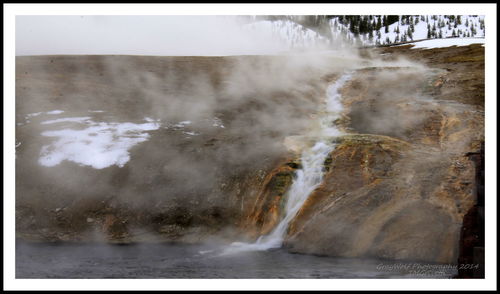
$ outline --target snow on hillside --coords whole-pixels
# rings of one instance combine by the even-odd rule
[[[436,28],[437,38],[460,37],[458,38],[471,37],[485,37],[485,32],[480,23],[484,18],[484,16],[476,16],[465,15],[461,16],[460,25],[457,20],[453,21],[443,16],[437,16],[437,19],[433,19],[432,16],[424,16],[425,20],[421,20],[416,24],[414,26],[414,31],[411,35],[411,38],[407,32],[410,28],[410,24],[402,24],[399,22],[389,25],[389,32],[385,34],[385,28],[380,28],[380,38],[378,38],[380,44],[396,43],[402,41],[402,37],[405,31],[408,37],[407,41],[427,39],[432,37],[428,36],[428,29],[432,30],[434,26]],[[372,42],[368,41],[364,43],[372,44],[376,44],[377,37]],[[445,25],[440,28],[439,25],[440,22]],[[399,35],[397,32],[399,27]],[[376,32],[373,36],[377,36]]]
[[[263,20],[244,25],[243,27],[244,31],[258,34],[262,34],[269,38],[282,44],[288,49],[294,49],[316,47],[330,43],[327,39],[316,32],[292,21],[284,20],[273,21]]]
[[[427,40],[400,45],[400,46],[407,45],[413,45],[412,49],[418,49],[423,48],[427,49],[440,48],[454,46],[467,46],[473,44],[485,44],[485,38],[449,38],[447,39],[435,39]]]
[[[339,17],[333,17],[328,20],[327,27],[331,35],[327,36],[321,34],[311,28],[302,25],[292,20],[262,20],[249,23],[243,26],[244,31],[266,36],[274,42],[280,43],[283,50],[291,50],[301,48],[322,47],[326,46],[332,49],[354,45],[359,46],[386,45],[396,43],[428,39],[438,39],[454,37],[461,38],[485,38],[484,16],[463,15],[459,16],[429,15],[415,15],[406,20],[399,16],[399,21],[372,31],[364,34],[355,34],[350,29],[350,23],[339,23]]]
[[[427,15],[423,16],[412,16],[413,30],[411,29],[412,25],[407,23],[403,24],[402,19],[388,26],[387,33],[384,25],[378,30],[374,30],[372,34],[373,38],[370,40],[369,35],[367,34],[357,36],[348,30],[348,24],[339,24],[335,18],[330,19],[330,25],[333,36],[344,35],[344,39],[353,44],[360,45],[384,45],[401,42],[408,41],[438,38],[459,37],[457,38],[476,37],[485,37],[484,20],[484,16],[463,15],[458,18],[451,19],[447,16],[438,16]]]

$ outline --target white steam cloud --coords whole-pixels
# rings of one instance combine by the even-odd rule
[[[246,27],[241,18],[234,16],[142,16],[138,15],[122,16],[16,16],[16,56],[37,55],[79,54],[92,55],[148,55],[171,56],[214,56],[276,54],[290,49],[290,43],[275,37],[268,31],[266,26],[260,26],[260,30],[253,27]]]

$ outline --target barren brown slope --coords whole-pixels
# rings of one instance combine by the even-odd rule
[[[18,237],[37,240],[91,240],[96,238],[123,241],[164,238],[168,240],[199,240],[223,230],[235,228],[254,205],[255,198],[265,177],[287,153],[282,144],[284,137],[298,133],[308,124],[310,114],[322,96],[326,82],[320,78],[325,73],[317,72],[305,62],[281,57],[156,57],[121,56],[37,56],[33,57],[18,57],[16,61],[16,205],[16,227]],[[99,170],[66,160],[53,167],[41,166],[38,161],[42,147],[55,139],[40,135],[44,131],[54,129],[77,129],[83,126],[75,123],[41,124],[47,120],[66,117],[88,117],[97,122],[143,122],[146,117],[161,121],[161,128],[149,132],[149,140],[130,149],[130,161],[123,167],[113,165]],[[45,113],[54,110],[64,110],[63,114],[56,116]],[[182,121],[191,121],[185,128],[175,126]],[[29,114],[44,112],[34,117]]]

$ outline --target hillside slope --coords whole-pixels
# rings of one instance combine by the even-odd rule
[[[323,15],[325,16],[263,16],[251,19],[243,27],[244,31],[263,34],[269,34],[290,49],[301,49],[314,47],[325,48],[335,48],[351,46],[387,45],[402,42],[427,39],[455,38],[485,38],[484,16],[472,15],[412,15],[390,16],[381,15],[345,16]]]
[[[346,70],[353,70],[353,79],[341,90],[346,111],[343,118],[333,122],[343,127],[347,135],[336,139],[338,146],[324,163],[327,173],[323,184],[313,192],[289,228],[285,247],[295,252],[342,256],[371,257],[451,263],[456,263],[462,220],[475,203],[476,169],[465,154],[478,151],[484,138],[484,47],[477,45],[429,49],[415,49],[405,46],[361,50],[361,57],[348,59],[323,56],[319,59],[296,56],[191,57],[87,56],[55,56],[17,57],[16,64],[16,233],[18,238],[40,241],[94,241],[121,242],[169,240],[182,242],[252,240],[273,228],[282,214],[287,191],[300,164],[296,150],[287,150],[286,139],[306,133],[325,96],[326,87]],[[99,153],[89,153],[86,145],[121,155],[103,163]],[[397,63],[401,56],[419,63]],[[66,152],[68,144],[73,144],[75,152]]]

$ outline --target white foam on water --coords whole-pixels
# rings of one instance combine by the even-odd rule
[[[337,129],[333,121],[339,118],[343,108],[341,101],[341,97],[340,90],[351,77],[350,72],[340,77],[336,82],[329,86],[327,90],[325,110],[318,118],[320,125],[320,136],[317,142],[311,147],[304,149],[301,156],[302,168],[296,171],[295,179],[286,195],[286,204],[284,210],[284,217],[273,230],[270,234],[266,235],[260,236],[256,242],[252,243],[234,242],[228,247],[224,249],[221,255],[231,254],[244,251],[249,251],[264,250],[281,247],[289,224],[296,215],[310,194],[322,183],[324,171],[324,163],[326,158],[335,149],[335,144],[331,143],[331,137],[340,135],[341,131]]]

